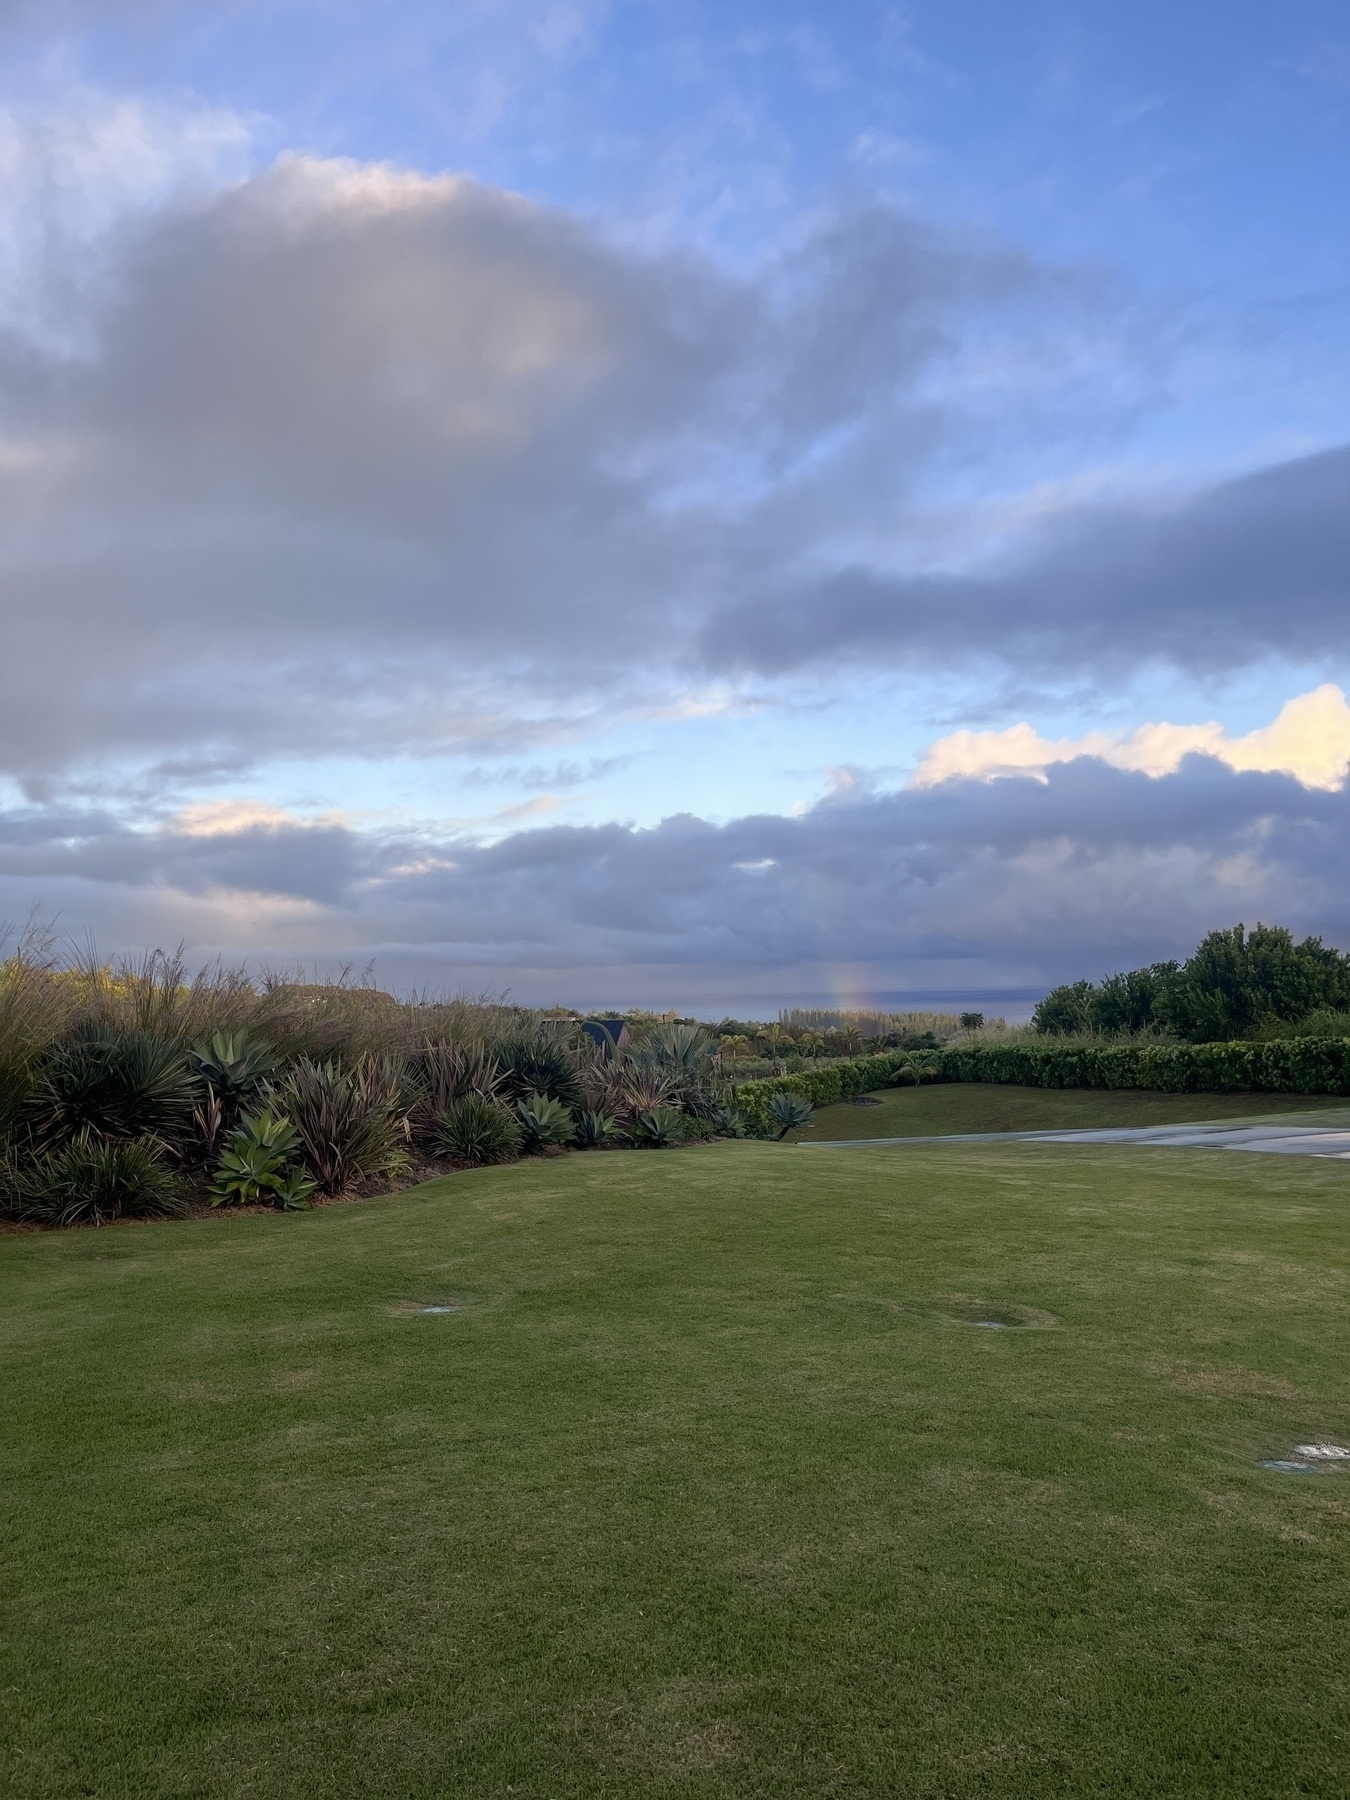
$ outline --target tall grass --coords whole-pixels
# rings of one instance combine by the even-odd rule
[[[346,975],[328,982],[212,964],[190,975],[180,954],[160,952],[104,963],[91,954],[62,958],[30,933],[0,965],[0,1211],[31,1219],[96,1222],[136,1212],[165,1213],[209,1192],[220,1199],[222,1158],[237,1152],[264,1110],[285,1125],[291,1150],[273,1155],[268,1181],[280,1196],[306,1183],[331,1196],[353,1181],[398,1176],[417,1152],[475,1162],[516,1152],[526,1110],[548,1108],[548,1136],[591,1148],[605,1140],[610,1126],[664,1105],[706,1125],[728,1094],[706,1027],[662,1019],[640,1022],[622,1051],[599,1052],[575,1018],[537,1012],[486,998],[397,997]],[[233,1182],[227,1198],[256,1204],[266,1184]]]

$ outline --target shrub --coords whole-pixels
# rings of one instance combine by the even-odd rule
[[[485,1165],[506,1162],[519,1154],[522,1134],[516,1119],[502,1106],[480,1094],[470,1092],[462,1095],[448,1106],[437,1123],[431,1141],[434,1154],[472,1165]]]
[[[145,1138],[102,1139],[86,1128],[66,1143],[34,1156],[10,1175],[9,1209],[18,1217],[59,1226],[101,1225],[123,1217],[152,1218],[179,1216],[187,1209],[184,1195],[172,1170],[165,1165],[163,1147],[156,1140]]]
[[[29,1109],[37,1138],[57,1143],[86,1133],[95,1138],[153,1138],[166,1147],[179,1145],[188,1135],[196,1093],[188,1059],[173,1042],[142,1030],[125,1031],[99,1022],[88,1022],[51,1046],[40,1060]]]
[[[322,1192],[335,1195],[353,1178],[396,1175],[407,1165],[409,1130],[406,1114],[401,1110],[396,1073],[367,1056],[349,1070],[336,1063],[301,1060],[271,1094],[272,1101],[292,1122],[300,1138],[302,1159]]]
[[[673,1146],[683,1141],[686,1131],[686,1121],[683,1114],[671,1107],[658,1106],[637,1114],[629,1126],[628,1135],[635,1148],[659,1149]]]
[[[501,1067],[503,1091],[511,1101],[524,1101],[533,1094],[552,1099],[569,1109],[580,1107],[582,1097],[578,1064],[570,1052],[563,1046],[546,1037],[511,1039],[499,1046],[497,1053]]]
[[[537,1154],[551,1146],[564,1144],[572,1138],[574,1127],[572,1113],[560,1101],[539,1093],[531,1093],[517,1103],[516,1116],[520,1127],[522,1146],[526,1153]]]
[[[478,1040],[467,1040],[462,1042],[434,1042],[426,1045],[414,1065],[414,1078],[419,1090],[413,1116],[416,1128],[434,1136],[438,1123],[451,1107],[466,1094],[492,1101],[503,1084],[503,1072],[497,1058]]]
[[[712,1122],[719,1135],[738,1139],[746,1137],[749,1129],[749,1121],[744,1111],[738,1106],[719,1106],[714,1115]]]
[[[613,1134],[614,1120],[602,1112],[588,1109],[578,1113],[572,1140],[581,1149],[596,1148],[608,1141]]]
[[[780,1091],[771,1097],[768,1108],[769,1119],[780,1141],[792,1130],[801,1129],[809,1125],[813,1116],[814,1108],[811,1102],[789,1092]]]
[[[301,1150],[300,1136],[288,1118],[266,1110],[245,1118],[231,1134],[218,1163],[211,1199],[211,1205],[269,1203],[283,1210],[299,1210],[307,1205],[316,1183],[302,1170],[291,1166]]]

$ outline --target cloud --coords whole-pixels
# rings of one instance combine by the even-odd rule
[[[1190,727],[1163,723],[1143,725],[1128,735],[1093,732],[1077,740],[1047,741],[1024,722],[1002,731],[959,731],[936,741],[924,755],[911,783],[921,789],[959,778],[988,780],[1016,773],[1044,780],[1049,766],[1092,755],[1120,769],[1136,770],[1155,778],[1175,773],[1186,755],[1210,756],[1235,770],[1279,771],[1291,775],[1305,787],[1333,791],[1344,787],[1350,764],[1350,707],[1341,688],[1329,683],[1287,702],[1271,725],[1232,739],[1216,721]]]
[[[750,816],[719,826],[685,815],[649,828],[553,825],[483,840],[296,819],[259,808],[213,814],[204,833],[197,814],[138,830],[96,811],[23,810],[0,816],[0,912],[19,918],[40,899],[76,937],[89,929],[108,948],[183,937],[205,957],[221,947],[274,962],[375,955],[382,980],[506,988],[540,1002],[604,994],[681,1002],[755,989],[765,997],[819,990],[845,965],[854,991],[1033,986],[1183,953],[1211,926],[1264,917],[1350,943],[1350,795],[1192,755],[1173,774],[1152,776],[1087,756],[995,782],[964,780],[823,804],[798,817]]]
[[[774,675],[831,662],[929,666],[964,661],[1039,667],[1051,677],[1072,673],[1114,674],[1160,664],[1202,673],[1229,670],[1273,657],[1320,658],[1350,649],[1350,449],[1338,448],[1254,472],[1166,502],[1069,505],[970,569],[891,573],[859,564],[748,599],[721,617],[704,653],[720,663]]]
[[[1003,246],[871,206],[822,218],[797,248],[744,278],[685,253],[639,254],[578,219],[463,178],[291,155],[263,172],[125,216],[99,240],[100,280],[86,283],[88,245],[58,232],[44,267],[88,308],[65,349],[14,336],[1,344],[0,604],[9,652],[0,675],[0,767],[34,777],[101,755],[217,759],[224,767],[281,750],[441,750],[553,741],[618,711],[687,715],[746,703],[722,665],[744,661],[746,594],[776,594],[752,660],[802,662],[797,602],[807,572],[900,555],[934,456],[976,457],[999,433],[1058,440],[1151,379],[1132,308],[1100,275],[1044,267]]]

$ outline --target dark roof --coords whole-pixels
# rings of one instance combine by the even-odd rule
[[[582,1021],[581,1028],[584,1034],[602,1048],[609,1043],[617,1046],[627,1029],[625,1020],[621,1016],[603,1019]]]

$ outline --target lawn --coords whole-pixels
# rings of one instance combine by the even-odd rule
[[[1055,1089],[972,1083],[943,1083],[877,1090],[871,1097],[881,1104],[867,1107],[849,1101],[817,1110],[810,1131],[797,1135],[810,1140],[1104,1127],[1131,1127],[1236,1118],[1331,1114],[1328,1123],[1350,1118],[1346,1097],[1269,1094],[1188,1094],[1133,1090]]]
[[[806,1153],[787,1145],[731,1143],[679,1152],[576,1155],[456,1176],[396,1196],[315,1211],[0,1239],[7,1506],[5,1601],[6,1794],[276,1800],[333,1796],[896,1796],[916,1800],[982,1796],[1341,1796],[1346,1792],[1350,1472],[1285,1477],[1258,1466],[1305,1439],[1349,1436],[1350,1167],[1222,1152],[975,1145]]]

